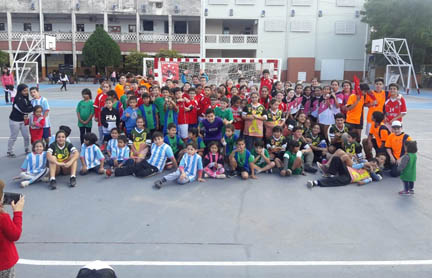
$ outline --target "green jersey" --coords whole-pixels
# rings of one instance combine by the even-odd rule
[[[407,164],[403,170],[402,169],[401,175],[400,177],[402,181],[408,181],[412,182],[416,181],[416,165],[417,155],[414,153],[407,153],[408,157],[409,155],[409,160]]]
[[[127,95],[125,94],[121,96],[120,99],[121,104],[122,103],[124,111],[128,106],[127,103]]]
[[[248,151],[246,150],[242,151],[244,152],[237,152],[237,159],[236,159],[239,166],[241,166],[245,165],[246,155]],[[250,154],[247,162],[250,163],[254,161],[254,155]]]
[[[284,160],[287,159],[288,159],[288,168],[292,170],[293,165],[295,160],[296,160],[296,154],[291,153],[290,151],[286,151],[284,155]],[[300,175],[303,171],[303,167],[300,167],[296,169],[291,173],[295,175]],[[302,161],[303,159],[303,153],[302,155]]]
[[[90,116],[90,115],[94,114],[94,110],[93,101],[91,100],[86,101],[82,100],[78,103],[76,110],[76,111],[80,116],[80,118],[84,121],[86,121]],[[78,126],[81,127],[86,127],[91,128],[92,126],[92,122],[91,120],[86,124],[84,124],[79,121],[78,122]]]
[[[267,164],[267,163],[264,158],[260,155],[259,155],[259,159],[257,160],[255,164],[259,167],[262,168],[266,166]],[[270,158],[270,157],[269,153],[267,149],[264,149],[264,155],[265,157]],[[255,158],[258,157],[258,155],[255,150],[255,148],[254,148],[251,153]]]
[[[184,143],[182,139],[177,135],[173,136],[175,137],[171,137],[168,135],[166,135],[164,139],[164,142],[168,144],[172,149],[173,153],[175,154],[183,148],[184,148]]]
[[[145,129],[143,129],[141,130],[136,127],[131,131],[131,134],[133,139],[133,143],[135,147],[135,149],[139,150],[142,143],[145,143],[147,134]]]
[[[159,121],[161,125],[164,125],[165,119],[165,112],[164,110],[165,98],[161,97],[159,97],[155,99],[154,103],[156,106],[159,116]]]
[[[153,105],[151,105],[151,104],[147,106],[143,104],[141,107],[142,107],[144,115],[143,115],[146,121],[146,127],[148,131],[156,129],[156,125],[155,120],[153,116],[153,112],[156,114],[157,113],[157,109],[156,107],[156,111],[153,111]]]

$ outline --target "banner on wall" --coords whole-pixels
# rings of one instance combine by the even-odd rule
[[[180,79],[179,74],[179,63],[175,62],[161,62],[162,76],[162,81],[165,82],[166,82],[167,79],[178,80]]]

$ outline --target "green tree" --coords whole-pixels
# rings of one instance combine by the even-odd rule
[[[415,64],[423,64],[425,61],[427,48],[432,47],[432,0],[367,0],[364,6],[364,9],[362,21],[369,24],[371,28],[371,39],[388,38],[406,38]]]
[[[136,51],[132,51],[130,54],[125,57],[125,67],[127,71],[132,71],[130,72],[138,73],[142,72],[143,66],[143,58],[149,57],[150,56],[145,53],[144,53]]]
[[[0,50],[0,67],[3,67],[8,65],[9,63],[9,54],[5,52]]]
[[[96,66],[99,70],[104,69],[106,75],[107,73],[107,66],[117,66],[121,63],[122,59],[120,48],[118,44],[113,40],[103,28],[98,27],[89,38],[86,42],[82,51],[85,66]]]
[[[179,54],[176,50],[172,50],[162,49],[157,53],[156,53],[155,57],[162,58],[162,57],[167,58],[182,58],[183,56]]]

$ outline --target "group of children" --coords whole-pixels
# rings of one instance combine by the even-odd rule
[[[103,81],[94,102],[89,88],[82,91],[82,98],[76,109],[81,142],[80,158],[82,166],[80,173],[84,175],[91,171],[108,176],[123,176],[127,175],[148,176],[170,168],[176,170],[155,182],[155,188],[160,188],[168,181],[175,180],[181,184],[208,178],[224,178],[238,175],[245,179],[256,178],[259,173],[272,173],[275,169],[282,177],[322,171],[326,178],[308,182],[308,187],[339,185],[355,182],[363,184],[382,178],[383,169],[388,169],[392,176],[400,176],[408,183],[400,194],[412,194],[415,177],[415,142],[407,135],[402,132],[402,119],[406,114],[405,100],[399,93],[399,85],[389,84],[389,92],[384,90],[384,81],[380,79],[375,80],[375,90],[371,91],[368,85],[344,81],[340,90],[339,82],[335,80],[328,85],[320,86],[315,78],[309,87],[298,83],[292,88],[269,78],[269,72],[265,69],[259,86],[248,86],[245,78],[240,78],[236,86],[230,80],[220,85],[207,85],[208,77],[204,72],[192,77],[192,83],[187,82],[187,71],[182,76],[183,86],[179,88],[178,81],[167,80],[161,88],[151,76],[137,80],[135,76],[121,76],[119,84],[112,90],[109,81]],[[23,165],[23,172],[33,177],[22,182],[22,187],[34,182],[46,173],[42,164],[34,164],[36,155],[42,162],[45,154],[43,140],[49,144],[49,132],[45,128],[49,127],[49,104],[36,90],[30,90],[33,98],[34,112],[29,119],[32,133],[33,150]],[[340,183],[332,181],[336,176],[344,176],[333,169],[346,169],[350,179]],[[366,131],[367,138],[362,139],[364,107],[368,108]],[[99,137],[91,131],[93,119],[97,122]]]

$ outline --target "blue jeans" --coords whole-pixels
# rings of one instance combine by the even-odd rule
[[[413,190],[414,184],[414,182],[410,181],[403,181],[404,186],[404,190],[406,191],[410,190]]]

